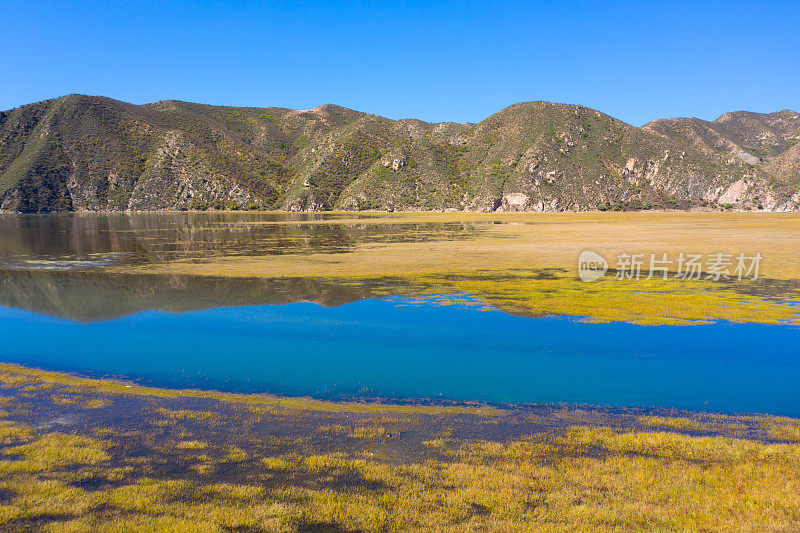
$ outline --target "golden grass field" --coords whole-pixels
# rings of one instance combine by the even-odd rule
[[[206,275],[279,277],[284,276],[314,276],[357,277],[398,276],[453,271],[560,268],[575,269],[580,251],[592,249],[611,259],[621,253],[641,252],[654,253],[761,253],[764,257],[761,270],[763,277],[782,279],[800,279],[800,215],[792,213],[736,213],[639,212],[635,213],[482,214],[478,213],[432,213],[376,214],[371,218],[339,217],[327,220],[266,222],[273,225],[390,224],[502,222],[487,226],[487,231],[472,239],[465,240],[364,244],[352,252],[339,253],[217,257],[206,262],[183,260],[140,267],[149,271]],[[258,223],[249,221],[241,224],[252,225]]]

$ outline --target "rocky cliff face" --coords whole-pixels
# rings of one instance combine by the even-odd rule
[[[208,209],[562,211],[669,208],[797,210],[800,205],[795,144],[800,138],[800,115],[789,111],[770,114],[730,113],[710,123],[696,119],[664,119],[638,129],[586,107],[537,102],[514,104],[478,124],[428,123],[416,120],[392,120],[331,105],[303,111],[274,108],[232,108],[168,101],[139,106],[100,97],[73,95],[0,112],[0,210],[21,212],[127,210],[204,210]]]

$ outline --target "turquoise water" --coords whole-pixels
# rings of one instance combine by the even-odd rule
[[[49,369],[75,371],[92,375],[113,376],[161,386],[209,388],[229,391],[262,392],[340,399],[345,398],[433,399],[526,403],[581,403],[598,405],[679,408],[728,412],[755,412],[800,416],[800,327],[721,323],[698,326],[639,326],[627,324],[588,324],[571,317],[531,318],[513,316],[476,305],[437,305],[434,298],[365,299],[329,309],[312,303],[234,307],[179,313],[148,311],[104,321],[81,323],[9,307],[0,307],[0,360]]]

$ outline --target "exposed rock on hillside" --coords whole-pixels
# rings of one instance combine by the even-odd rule
[[[73,95],[0,112],[0,210],[21,212],[124,210],[203,210],[207,209],[368,210],[579,211],[601,209],[745,209],[794,210],[798,208],[798,151],[791,147],[800,140],[800,115],[789,110],[766,115],[740,112],[727,114],[710,123],[696,119],[663,119],[639,129],[586,107],[537,102],[515,104],[476,124],[431,124],[416,120],[392,120],[331,105],[303,111],[275,108],[232,108],[168,101],[139,106],[100,97]]]

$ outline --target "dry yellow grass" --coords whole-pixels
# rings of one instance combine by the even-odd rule
[[[762,253],[762,276],[781,279],[797,279],[800,275],[800,214],[645,212],[644,213],[474,214],[467,213],[387,214],[352,222],[360,224],[438,222],[505,222],[486,226],[487,231],[473,238],[462,240],[358,245],[354,252],[220,257],[204,263],[184,260],[134,267],[115,267],[119,271],[175,273],[200,275],[262,277],[333,277],[356,278],[489,269],[560,267],[574,269],[581,250],[592,249],[612,260],[622,253],[639,252],[676,255],[680,253]],[[301,222],[307,224],[337,224],[350,222],[346,219]]]
[[[542,436],[508,442],[452,441],[450,447],[430,446],[437,454],[424,461],[394,464],[346,452],[257,458],[268,471],[290,473],[286,481],[268,488],[253,482],[199,482],[190,476],[175,479],[132,477],[130,469],[111,467],[103,441],[52,433],[11,450],[15,457],[1,462],[5,466],[0,489],[11,495],[0,508],[0,525],[11,528],[44,521],[56,530],[161,531],[220,531],[230,529],[282,531],[319,527],[369,531],[598,531],[663,530],[747,531],[794,530],[800,526],[800,444],[770,444],[729,437],[694,437],[676,433],[576,427],[554,437]],[[87,489],[70,485],[76,468],[96,478],[114,479],[114,483]],[[192,469],[204,477],[215,471],[215,461],[201,455]],[[358,486],[335,484],[340,479],[357,480]],[[241,450],[233,460],[241,461],[249,457]],[[19,424],[22,434],[30,430]]]

